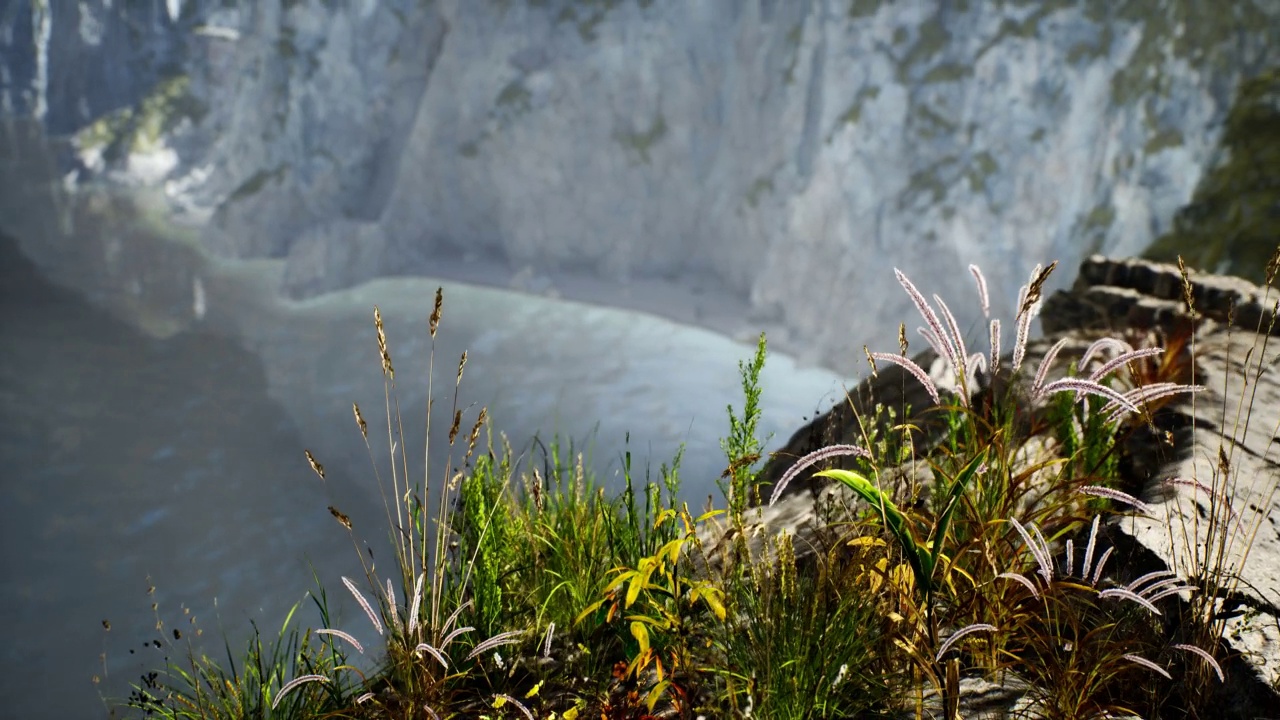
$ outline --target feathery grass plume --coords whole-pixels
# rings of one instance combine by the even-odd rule
[[[394,370],[388,349],[383,322],[379,307],[375,306],[374,311],[377,342],[384,375],[394,381]]]
[[[1115,547],[1108,547],[1099,558],[1094,569],[1094,573],[1091,579],[1091,586],[1096,587],[1102,576],[1106,563],[1113,551]]]
[[[934,299],[941,311],[943,319],[949,332],[948,340],[951,344],[954,354],[953,369],[962,385],[967,375],[966,361],[967,351],[957,321],[944,300],[939,295],[934,294]]]
[[[1139,594],[1149,599],[1153,599],[1158,595],[1162,595],[1163,591],[1176,586],[1180,593],[1183,582],[1181,578],[1176,576],[1168,577],[1152,583],[1147,587],[1140,591]],[[1131,590],[1135,588],[1130,587]]]
[[[1019,312],[1033,313],[1038,314],[1038,309],[1042,294],[1043,285],[1048,278],[1058,265],[1058,261],[1054,260],[1047,268],[1037,264],[1032,274],[1024,304]]]
[[[1038,600],[1040,598],[1040,594],[1034,583],[1023,575],[1018,573],[1005,572],[997,575],[996,577],[1011,580],[1018,582],[1028,589]]]
[[[367,443],[368,437],[368,433],[367,424],[357,404],[353,402],[352,407],[354,416],[361,433],[362,437]]]
[[[1090,394],[1102,396],[1118,403],[1124,409],[1130,412],[1138,412],[1139,408],[1118,392],[1104,385],[1086,380],[1068,377],[1059,379],[1048,383],[1039,389],[1036,398],[1040,399],[1059,392],[1073,392],[1078,396],[1082,394]]]
[[[453,640],[462,635],[475,630],[475,628],[471,626],[462,626],[450,631],[444,638],[441,643],[441,647],[447,647]]]
[[[1082,372],[1093,358],[1093,357],[1105,349],[1111,349],[1115,350],[1119,353],[1126,353],[1131,352],[1135,349],[1130,344],[1114,337],[1104,337],[1092,342],[1082,355],[1078,362],[1078,367]]]
[[[499,709],[503,703],[510,703],[515,707],[530,720],[536,720],[531,711],[523,704],[510,695],[503,693],[496,693],[493,697],[495,698],[494,707]]]
[[[330,513],[343,527],[349,531],[353,530],[353,526],[349,517],[334,506],[331,505],[327,507]]]
[[[408,619],[408,633],[411,637],[417,629],[425,580],[425,571],[419,572],[416,579],[411,601],[407,609]]]
[[[1089,543],[1084,548],[1084,560],[1080,566],[1080,577],[1085,578],[1089,578],[1089,566],[1093,561],[1093,547],[1098,538],[1098,520],[1102,520],[1102,515],[1093,515],[1093,527],[1089,532]]]
[[[1168,578],[1175,582],[1178,580],[1175,571],[1165,569],[1151,572],[1143,575],[1129,583],[1124,588],[1132,592],[1137,592],[1145,596],[1149,595],[1148,591],[1158,586],[1165,584],[1164,582],[1154,584],[1145,590],[1139,591],[1139,588],[1144,584],[1154,580]]]
[[[1241,533],[1246,532],[1246,528],[1241,517],[1237,513],[1229,500],[1225,499],[1212,488],[1193,478],[1172,477],[1161,481],[1159,486],[1166,487],[1188,487],[1198,492],[1203,492],[1210,497],[1211,506],[1223,508]]]
[[[358,653],[363,654],[364,652],[362,644],[356,638],[342,630],[325,628],[315,630],[315,633],[321,635],[329,635],[337,637],[345,641],[357,650]]]
[[[438,327],[442,314],[442,288],[438,286],[435,295],[433,310],[429,318],[429,332],[431,339],[435,338]]]
[[[414,652],[420,656],[424,652],[428,653],[435,659],[447,670],[449,666],[446,656],[439,650],[428,643],[422,642],[415,647]]]
[[[1017,373],[1020,369],[1025,356],[1031,322],[1035,313],[1035,306],[1027,304],[1028,285],[1020,288],[1018,302],[1020,309],[1015,321],[1015,343],[1012,354],[1012,372]]]
[[[1088,379],[1092,381],[1097,382],[1118,368],[1135,360],[1164,354],[1166,350],[1160,346],[1125,352],[1106,362],[1090,374]],[[1080,368],[1083,369],[1083,360],[1082,362]]]
[[[1100,486],[1086,486],[1079,489],[1082,494],[1109,499],[1130,505],[1145,515],[1154,515],[1154,509],[1148,504],[1127,493],[1111,488]]]
[[[1195,586],[1187,584],[1175,585],[1148,597],[1153,603],[1170,596],[1184,592],[1195,593],[1200,589]]]
[[[1117,598],[1129,600],[1142,606],[1157,616],[1162,614],[1159,610],[1152,602],[1138,594],[1124,588],[1108,588],[1097,592],[1098,598]]]
[[[304,449],[304,453],[312,469],[323,481],[325,478],[325,471],[323,466],[317,461],[309,450]]]
[[[1198,393],[1206,388],[1202,385],[1183,385],[1175,383],[1152,383],[1152,384],[1139,387],[1124,393],[1124,398],[1134,405],[1145,404],[1173,395],[1187,393]],[[1110,402],[1102,408],[1109,422],[1113,420],[1127,410],[1114,402]]]
[[[988,289],[986,280],[980,268],[975,264],[969,264],[969,270],[975,280],[977,287],[984,318],[990,318],[990,307]]]
[[[889,353],[876,352],[870,353],[870,357],[875,360],[882,360],[899,366],[907,370],[921,383],[929,394],[935,405],[941,405],[941,400],[939,392],[931,377],[917,364],[910,359],[900,355]]]
[[[946,653],[957,641],[966,636],[975,632],[994,632],[998,630],[994,625],[983,623],[975,623],[958,630],[949,637],[940,647],[935,656],[935,662],[941,662],[941,659]]]
[[[304,684],[314,682],[328,682],[329,680],[326,676],[318,674],[310,674],[297,677],[282,686],[272,703],[272,710],[276,709],[283,698],[288,694],[298,687]]]
[[[904,288],[933,333],[934,337],[944,352],[944,356],[951,362],[953,368],[959,367],[959,362],[954,348],[950,343],[945,330],[937,315],[916,287],[903,272],[895,268],[895,275],[900,284]]]
[[[989,330],[990,338],[990,370],[993,377],[998,374],[1001,351],[1000,320],[994,317],[990,322]]]
[[[1171,675],[1163,668],[1153,662],[1135,654],[1126,654],[1122,656],[1124,659],[1152,670],[1170,680],[1172,679]]]
[[[357,705],[362,705],[370,700],[374,699],[376,696],[376,694],[372,692],[365,692],[356,698],[355,701]]]
[[[1189,274],[1183,259],[1181,255],[1177,255],[1177,263],[1182,283],[1184,300],[1187,306],[1188,315],[1193,321],[1197,319],[1198,314],[1194,307],[1192,283],[1189,278]]]
[[[1066,556],[1065,561],[1064,576],[1069,577],[1073,576],[1074,554],[1074,541],[1069,537],[1066,541]]]
[[[1032,393],[1037,396],[1043,386],[1049,369],[1060,352],[1068,342],[1068,338],[1062,338],[1053,345],[1041,360],[1031,387]]]
[[[937,336],[933,331],[925,327],[917,327],[917,332],[930,346],[938,357],[946,360],[949,356],[949,351],[944,341]]]
[[[1053,567],[1046,550],[1040,546],[1023,525],[1015,518],[1010,517],[1009,521],[1023,538],[1024,542],[1034,557],[1039,567],[1039,572],[1047,584],[1052,583],[1053,575]]]
[[[987,369],[987,363],[986,356],[979,352],[971,355],[968,359],[968,367],[976,376],[981,373],[985,373]]]
[[[1224,673],[1220,665],[1212,655],[1203,649],[1195,645],[1178,643],[1170,646],[1196,655],[1205,661],[1214,671],[1220,682],[1224,682],[1225,678]]]
[[[542,645],[543,647],[543,656],[550,659],[553,637],[556,626],[555,622],[550,622],[547,628]]]
[[[429,704],[423,703],[423,710],[427,712],[433,720],[440,720],[439,715],[431,708]]]
[[[519,642],[526,633],[522,630],[515,630],[497,634],[478,644],[466,657],[468,661],[488,651],[502,646],[514,644]]]
[[[401,628],[395,595],[390,577],[387,577],[385,585],[385,595],[390,617],[390,625],[393,629],[397,629]]]
[[[825,447],[810,453],[801,458],[780,478],[771,495],[769,505],[775,504],[788,484],[797,476],[806,469],[822,461],[839,456],[856,456],[868,460],[873,460],[870,452],[859,446],[848,444],[840,444]]]
[[[350,579],[343,575],[341,580],[355,598],[359,604],[366,613],[380,636],[384,634],[383,625],[367,600]]]

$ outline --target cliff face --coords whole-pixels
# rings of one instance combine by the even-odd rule
[[[306,0],[47,3],[31,0],[2,15],[0,98],[8,112],[37,115],[55,135],[77,127],[78,158],[91,171],[126,182],[163,183],[173,205],[204,224],[203,243],[225,255],[289,257],[288,291],[305,296],[390,272],[431,272],[433,259],[450,250],[506,259],[516,268],[570,267],[605,278],[715,276],[763,313],[781,319],[799,342],[836,367],[869,337],[892,337],[884,318],[910,315],[890,268],[930,268],[920,280],[947,297],[968,281],[953,268],[980,263],[998,295],[1010,297],[1032,263],[1054,257],[1071,267],[1092,250],[1133,255],[1166,230],[1208,165],[1236,86],[1277,60],[1280,8],[1262,0],[1212,7],[1194,0],[1130,3],[770,1],[698,5],[650,1],[516,0],[322,2]]]

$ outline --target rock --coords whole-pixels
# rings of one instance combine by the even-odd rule
[[[1219,689],[1224,717],[1251,717],[1280,707],[1280,473],[1280,377],[1276,376],[1280,346],[1271,341],[1277,293],[1239,279],[1197,273],[1189,274],[1195,315],[1187,313],[1179,268],[1140,260],[1113,260],[1095,256],[1086,260],[1073,288],[1055,293],[1044,302],[1041,321],[1047,336],[1029,344],[1024,367],[1036,368],[1049,346],[1062,339],[1069,341],[1062,357],[1074,357],[1104,331],[1109,336],[1155,334],[1167,349],[1180,349],[1168,380],[1206,386],[1202,392],[1165,406],[1153,414],[1151,425],[1133,433],[1122,448],[1120,487],[1156,507],[1153,515],[1108,520],[1103,531],[1118,551],[1108,573],[1125,583],[1151,570],[1170,568],[1189,580],[1223,588],[1217,603],[1229,681]],[[874,426],[875,406],[910,404],[912,422],[926,421],[932,402],[914,376],[895,369],[884,369],[852,390],[848,399],[795,433],[759,472],[763,497],[800,456],[834,443],[864,444],[864,428]],[[812,470],[798,476],[775,503],[748,511],[748,548],[760,558],[779,531],[793,535],[797,557],[816,556],[831,545],[833,523],[848,518],[856,496],[839,484],[813,482]],[[902,496],[903,489],[926,484],[899,471],[884,472],[881,478],[905,505],[921,499]],[[702,539],[713,560],[733,537],[708,529]],[[942,429],[924,424],[918,436],[917,456],[927,455]],[[1055,446],[1026,447],[1022,467],[1046,458]],[[940,374],[931,352],[914,356],[933,375]],[[1164,483],[1167,478],[1195,478],[1201,485]],[[1047,379],[1062,375],[1067,362],[1056,362]],[[1221,559],[1207,564],[1202,560],[1221,549]]]
[[[181,160],[168,179],[174,203],[211,220],[203,243],[236,257],[284,257],[309,230],[340,220],[378,223],[387,235],[382,266],[426,275],[430,258],[448,250],[473,251],[539,270],[571,267],[595,279],[652,278],[687,272],[712,278],[755,308],[780,308],[797,348],[840,372],[860,365],[861,340],[894,331],[885,319],[909,315],[910,307],[894,285],[891,268],[929,266],[932,276],[916,279],[948,298],[971,292],[962,264],[975,261],[987,270],[994,297],[1011,297],[1029,262],[1052,256],[1074,265],[1091,246],[1115,254],[1137,253],[1163,232],[1214,161],[1235,89],[1280,59],[1280,5],[1244,1],[1216,14],[1195,0],[1158,0],[1103,14],[1078,3],[815,2],[653,3],[380,1],[360,3],[198,0],[165,3],[75,2],[64,12],[46,12],[51,3],[18,0],[0,21],[0,112],[38,117],[52,135],[82,132],[87,155],[111,146],[127,155],[139,124],[161,128]],[[187,100],[123,118],[114,112],[138,110],[161,79],[187,75]]]

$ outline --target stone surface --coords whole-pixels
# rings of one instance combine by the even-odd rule
[[[1094,255],[1083,264],[1074,287],[1045,299],[1041,319],[1048,335],[1030,344],[1025,365],[1034,368],[1049,346],[1063,337],[1069,341],[1060,357],[1076,357],[1102,330],[1111,335],[1155,332],[1171,348],[1183,336],[1195,369],[1177,381],[1204,385],[1206,390],[1159,411],[1156,434],[1139,432],[1126,444],[1120,466],[1122,487],[1157,508],[1152,515],[1110,520],[1106,539],[1120,550],[1111,572],[1127,580],[1156,569],[1173,569],[1186,578],[1222,587],[1219,604],[1225,642],[1231,649],[1226,667],[1230,683],[1221,691],[1224,717],[1251,717],[1280,706],[1280,475],[1280,347],[1272,338],[1271,314],[1279,294],[1236,278],[1189,274],[1197,320],[1187,314],[1179,268],[1140,260],[1112,260]],[[848,403],[840,404],[799,431],[761,468],[760,479],[773,484],[801,456],[832,443],[860,442],[876,402],[899,405],[906,397],[916,418],[933,404],[918,381],[906,373],[882,371],[851,390]],[[751,511],[747,530],[752,551],[760,554],[777,531],[793,534],[798,557],[820,552],[830,540],[830,523],[847,518],[855,496],[838,484],[816,484],[802,474],[776,504]],[[708,531],[702,539],[714,558],[729,537]],[[1014,711],[1017,694],[1003,694],[1006,701],[991,717]],[[1203,487],[1162,484],[1167,478],[1195,478]],[[890,471],[885,482],[898,489],[911,483]],[[926,452],[935,431],[924,431],[919,449]],[[1048,447],[1030,450],[1029,459],[1043,459]],[[925,368],[933,356],[927,353],[916,356]],[[1220,561],[1205,563],[1204,558],[1220,555]]]
[[[404,0],[346,3],[304,0],[53,3],[19,0],[0,19],[0,112],[38,116],[54,136],[80,130],[67,172],[139,183],[171,166],[164,185],[174,206],[205,225],[202,243],[238,257],[287,257],[303,265],[290,292],[315,294],[362,277],[342,270],[347,251],[294,253],[297,243],[350,242],[323,228],[345,221],[378,224],[385,239],[368,250],[372,266],[430,274],[443,251],[466,252],[540,274],[567,268],[612,280],[709,275],[791,331],[790,347],[843,372],[856,372],[864,339],[889,336],[910,307],[893,282],[891,267],[917,268],[919,282],[953,299],[970,292],[964,262],[985,268],[995,297],[1010,300],[1032,262],[1053,257],[1072,267],[1091,250],[1135,255],[1166,230],[1211,163],[1237,85],[1280,59],[1280,6],[1266,0],[1247,0],[1219,10],[1197,0],[1155,0],[1112,8],[1108,3],[747,1],[734,3]],[[186,78],[180,92],[157,98],[161,78]],[[977,318],[966,303],[961,326]]]

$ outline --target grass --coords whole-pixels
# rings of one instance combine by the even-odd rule
[[[163,670],[145,675],[122,707],[136,714],[166,718],[505,718],[760,717],[765,718],[956,717],[963,678],[1026,681],[1028,710],[1044,717],[1215,717],[1229,667],[1218,599],[1237,588],[1239,560],[1262,522],[1229,506],[1232,448],[1223,448],[1215,476],[1168,481],[1208,495],[1208,547],[1187,540],[1189,562],[1139,575],[1114,541],[1114,519],[1156,513],[1122,471],[1127,446],[1144,433],[1160,433],[1171,404],[1195,399],[1195,334],[1173,334],[1157,346],[1133,336],[1101,337],[1080,354],[1062,342],[1028,362],[1028,336],[1051,266],[1034,271],[1013,311],[1013,352],[1003,352],[999,319],[991,319],[982,352],[971,352],[941,297],[928,302],[903,273],[898,278],[925,320],[922,334],[946,366],[946,378],[931,376],[908,355],[904,324],[897,353],[866,353],[873,369],[888,362],[906,369],[933,399],[929,407],[882,407],[862,421],[862,443],[829,447],[798,459],[765,499],[757,496],[762,440],[756,436],[765,339],[739,368],[746,403],[740,415],[730,408],[722,507],[692,511],[679,500],[681,455],[642,480],[623,455],[624,487],[615,493],[599,484],[572,443],[535,443],[519,453],[490,428],[484,409],[466,422],[459,403],[466,353],[453,371],[448,447],[421,447],[423,469],[434,451],[449,454],[440,478],[414,472],[399,414],[394,365],[379,312],[374,314],[387,397],[378,432],[352,407],[376,474],[384,451],[391,472],[379,476],[395,563],[384,577],[343,512],[329,507],[340,531],[350,534],[361,574],[342,583],[379,637],[380,648],[365,648],[346,629],[331,627],[324,588],[313,596],[319,626],[300,630],[293,612],[269,644],[257,632],[247,648],[215,661],[188,643]],[[761,519],[793,480],[812,468],[842,489],[820,548],[788,534],[760,536]],[[428,325],[433,345],[428,383],[434,384],[434,341],[444,307],[439,292]],[[1268,327],[1243,364],[1263,372]],[[1243,433],[1256,398],[1250,394],[1233,417]],[[972,267],[984,314],[991,314],[982,273]],[[375,669],[365,673],[351,661],[365,654]],[[308,450],[306,458],[322,481],[325,468]],[[907,485],[893,480],[900,467],[911,469]],[[1273,284],[1278,260],[1273,258],[1265,278]]]

